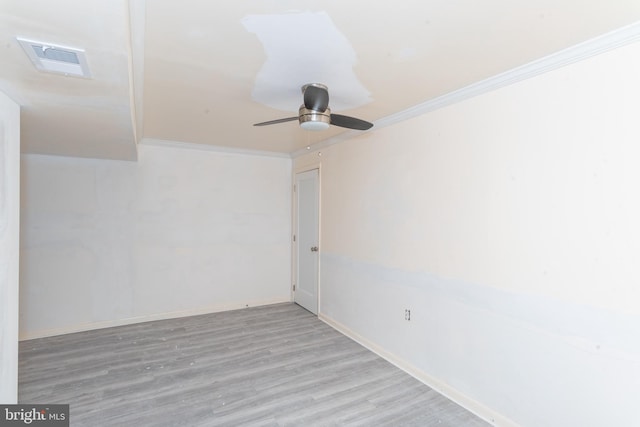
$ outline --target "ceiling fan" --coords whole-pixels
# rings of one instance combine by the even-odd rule
[[[373,124],[363,120],[345,115],[333,114],[328,106],[329,102],[329,96],[327,86],[317,83],[312,83],[304,85],[301,89],[303,94],[304,103],[299,109],[298,116],[279,119],[254,124],[254,126],[263,126],[298,120],[301,127],[307,130],[325,130],[331,125],[352,129],[361,130],[366,130],[371,128]]]

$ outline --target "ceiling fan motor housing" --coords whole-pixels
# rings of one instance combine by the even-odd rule
[[[324,130],[330,127],[331,121],[331,111],[329,107],[325,111],[321,112],[305,108],[305,105],[301,105],[299,109],[299,113],[298,117],[300,125],[303,129],[310,130]]]

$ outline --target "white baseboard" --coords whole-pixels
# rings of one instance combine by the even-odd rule
[[[320,313],[318,318],[341,333],[352,339],[415,378],[441,394],[447,398],[463,407],[493,425],[501,427],[519,427],[519,425],[513,421],[460,392],[456,389],[437,379],[367,339],[350,329],[344,325],[325,315]]]
[[[126,325],[151,321],[171,319],[199,315],[220,312],[252,307],[268,305],[287,302],[291,302],[291,298],[276,298],[264,300],[238,302],[201,307],[192,309],[146,315],[105,321],[84,323],[58,328],[46,329],[34,331],[20,332],[19,339],[20,341],[86,331]]]

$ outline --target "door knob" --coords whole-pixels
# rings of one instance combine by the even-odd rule
[[[312,247],[311,246],[311,251],[314,252],[318,252],[318,247],[316,246]]]

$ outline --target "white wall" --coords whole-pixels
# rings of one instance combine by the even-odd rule
[[[637,410],[640,374],[640,44],[636,43],[362,136],[351,141],[323,149],[321,160],[321,317],[482,415],[501,425],[560,426],[640,425],[640,414]],[[295,167],[319,160],[314,152],[295,161]],[[405,309],[411,309],[411,321],[404,321]]]
[[[20,113],[19,106],[0,91],[0,403],[10,404],[17,402],[18,344],[18,310],[19,238],[20,162]]]
[[[22,162],[23,197],[22,202],[21,286],[20,325],[21,339],[143,320],[201,313],[290,300],[290,209],[291,162],[289,158],[246,155],[148,145],[140,145],[138,162],[109,161],[24,154]]]

